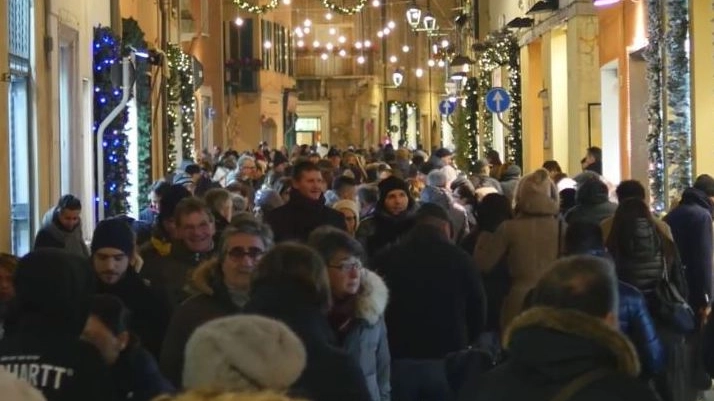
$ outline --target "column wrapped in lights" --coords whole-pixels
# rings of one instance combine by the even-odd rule
[[[479,44],[477,63],[479,70],[477,90],[479,94],[480,102],[478,116],[482,145],[486,151],[493,148],[493,114],[486,110],[483,100],[492,85],[492,72],[497,68],[506,67],[508,75],[509,86],[508,90],[512,99],[512,105],[509,111],[509,125],[513,128],[506,133],[506,161],[522,166],[522,108],[520,62],[520,49],[516,36],[506,30],[492,33],[487,37],[485,42]]]
[[[128,193],[127,188],[129,184],[128,179],[127,155],[129,146],[127,136],[123,131],[128,118],[127,111],[122,111],[108,126],[104,132],[103,138],[96,137],[97,131],[102,121],[120,104],[122,96],[122,88],[113,86],[111,76],[111,70],[112,66],[121,62],[121,48],[119,38],[107,27],[96,27],[94,31],[93,48],[93,79],[94,83],[93,112],[95,141],[102,141],[104,158],[103,162],[104,188],[95,188],[96,192],[103,191],[104,201],[104,216],[109,217],[129,213]]]
[[[329,0],[322,0],[323,6],[331,11],[344,15],[353,15],[360,12],[364,8],[367,3],[367,0],[357,0],[357,4],[351,7],[340,6]]]
[[[167,170],[171,173],[176,171],[176,163],[177,159],[175,137],[178,122],[180,117],[181,147],[182,160],[195,160],[195,145],[194,124],[196,103],[194,96],[193,65],[191,57],[182,51],[178,45],[170,44],[167,51],[167,59],[170,75],[168,82],[168,131],[169,142],[167,151],[169,156]]]
[[[477,78],[472,77],[467,79],[464,85],[463,93],[465,97],[465,105],[458,110],[454,127],[454,140],[456,147],[456,162],[458,167],[466,171],[473,171],[479,156],[478,114],[479,106],[478,93],[479,95],[478,86],[479,83]]]

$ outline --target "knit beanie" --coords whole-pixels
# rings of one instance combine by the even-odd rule
[[[93,236],[91,244],[91,253],[93,254],[98,250],[102,248],[112,248],[120,250],[126,255],[130,256],[134,255],[135,249],[135,235],[130,226],[123,220],[115,218],[111,218],[100,222],[96,227]]]
[[[8,372],[4,369],[0,367],[0,392],[3,396],[3,401],[46,401],[45,397],[40,392],[25,381],[18,378],[13,374]]]
[[[427,185],[433,186],[441,188],[445,188],[447,183],[447,176],[443,171],[439,169],[440,170],[433,170],[427,174]]]
[[[160,210],[158,218],[162,222],[164,219],[173,218],[177,204],[183,199],[192,196],[189,190],[182,185],[175,184],[171,186],[160,200]]]
[[[284,324],[278,321],[255,315],[239,315],[213,320],[199,327],[192,335],[186,345],[183,378],[183,383],[186,389],[209,388],[224,391],[286,390],[300,377],[306,363],[306,351],[300,339]]]
[[[347,199],[339,200],[332,205],[332,208],[336,210],[345,209],[351,210],[355,215],[357,222],[359,222],[359,206],[355,201]]]
[[[380,201],[381,200],[386,199],[387,195],[392,191],[397,190],[401,190],[408,194],[409,194],[409,188],[407,182],[399,178],[392,176],[390,176],[378,183]]]
[[[422,191],[420,195],[420,199],[422,204],[435,204],[440,206],[446,210],[449,210],[451,207],[451,199],[444,189],[431,185],[427,185]]]

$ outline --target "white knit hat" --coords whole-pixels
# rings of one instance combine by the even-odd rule
[[[0,368],[0,392],[4,401],[46,401],[43,395],[29,384],[13,375],[2,368]]]
[[[268,389],[277,390],[286,390],[298,379],[306,364],[306,352],[300,339],[284,324],[275,320],[255,315],[241,315],[213,320],[201,326],[195,331],[186,345],[183,384],[188,389],[200,389],[207,388],[228,391],[251,391]]]

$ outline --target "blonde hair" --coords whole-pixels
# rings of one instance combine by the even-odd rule
[[[270,391],[259,392],[241,393],[226,392],[215,390],[192,390],[176,396],[165,395],[157,397],[152,401],[305,401],[307,400],[296,399],[277,393]]]

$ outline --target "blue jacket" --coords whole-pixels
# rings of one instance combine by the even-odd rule
[[[619,307],[618,314],[620,329],[634,344],[640,359],[643,375],[651,377],[663,372],[665,368],[666,361],[665,351],[656,331],[654,321],[649,313],[643,296],[638,289],[624,282],[620,281],[618,285],[619,299]]]
[[[707,299],[712,297],[712,274],[714,251],[714,235],[712,223],[712,210],[714,206],[704,192],[694,188],[689,188],[683,192],[681,203],[664,218],[669,225],[683,264],[686,268],[685,272],[689,290],[689,304],[696,311],[707,305]]]

